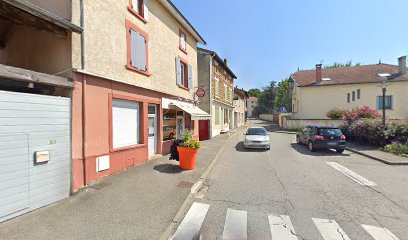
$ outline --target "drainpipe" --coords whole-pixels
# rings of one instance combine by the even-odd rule
[[[82,153],[83,173],[83,177],[84,187],[86,184],[86,148],[87,144],[86,123],[87,123],[86,118],[86,80],[84,75],[82,73]],[[84,71],[86,66],[85,61],[85,38],[84,17],[84,0],[80,0],[80,24],[82,29],[81,38],[81,67]]]
[[[209,80],[209,98],[210,114],[211,118],[210,123],[210,138],[213,138],[213,119],[212,104],[213,106],[212,99],[212,83],[213,69],[212,65],[213,59],[215,55],[215,53],[209,54],[210,56],[210,63]]]

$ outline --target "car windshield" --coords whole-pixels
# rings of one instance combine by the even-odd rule
[[[319,131],[320,135],[332,135],[339,136],[343,135],[340,129],[325,128],[321,128]]]
[[[267,133],[265,129],[263,128],[249,128],[247,132],[247,135],[263,135],[263,136],[267,135]]]

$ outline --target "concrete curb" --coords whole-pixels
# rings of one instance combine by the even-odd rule
[[[344,148],[349,151],[366,157],[383,163],[388,165],[395,166],[408,166],[408,161],[406,162],[391,162],[384,159],[373,156],[359,151],[348,147]]]
[[[244,126],[240,126],[236,132],[229,136],[229,137],[225,143],[217,153],[216,155],[209,165],[205,172],[201,176],[199,180],[193,185],[189,194],[170,224],[166,229],[164,233],[161,235],[160,240],[169,240],[173,235],[176,229],[183,219],[189,208],[195,200],[195,197],[198,192],[203,186],[204,182],[207,177],[223,151],[231,139],[240,131],[241,131]]]

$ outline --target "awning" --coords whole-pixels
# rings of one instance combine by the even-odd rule
[[[190,114],[191,116],[191,120],[209,120],[211,119],[211,115],[207,113],[198,107],[192,104],[193,103],[189,103],[178,101],[171,101],[170,106],[171,107],[173,108],[174,107],[186,112]]]

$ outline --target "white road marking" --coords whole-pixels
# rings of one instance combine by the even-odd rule
[[[194,202],[187,213],[185,217],[179,226],[176,232],[172,238],[174,240],[178,240],[178,239],[182,240],[189,239],[198,239],[200,229],[206,215],[210,206],[211,205],[200,203]]]
[[[243,240],[247,239],[247,212],[245,211],[241,211],[228,208],[224,226],[223,236],[223,240],[237,240],[235,239]]]
[[[318,229],[324,240],[350,240],[350,239],[346,234],[340,227],[336,221],[332,220],[315,218],[312,218],[315,224]]]
[[[327,164],[328,164],[334,168],[350,178],[356,182],[362,185],[369,186],[376,186],[376,183],[370,181],[354,172],[347,168],[335,162],[327,162]]]
[[[387,229],[385,228],[376,227],[367,225],[362,225],[363,228],[376,240],[400,240],[394,234]]]
[[[289,216],[284,215],[276,216],[272,215],[268,215],[269,222],[272,238],[272,240],[298,240],[297,236]]]

